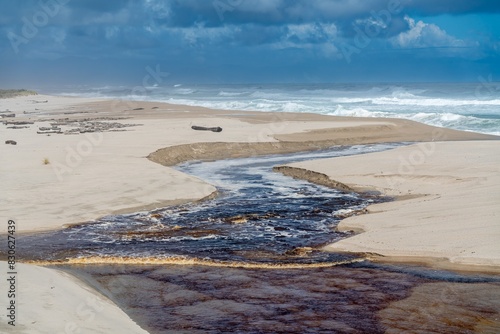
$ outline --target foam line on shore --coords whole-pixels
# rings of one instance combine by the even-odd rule
[[[118,264],[137,265],[180,265],[191,266],[195,265],[202,266],[234,268],[259,269],[292,269],[319,268],[330,267],[355,263],[364,262],[365,258],[358,258],[340,261],[316,263],[262,263],[234,261],[218,261],[206,259],[181,257],[146,257],[142,258],[136,257],[114,257],[93,256],[89,257],[71,258],[65,260],[49,261],[30,261],[26,263],[42,266],[67,265],[90,265],[99,264],[114,265]]]

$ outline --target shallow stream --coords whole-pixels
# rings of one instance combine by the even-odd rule
[[[344,192],[288,177],[272,171],[273,166],[301,160],[341,156],[379,151],[391,148],[397,144],[381,144],[369,146],[341,147],[301,154],[234,159],[211,162],[197,162],[180,165],[177,169],[200,178],[217,187],[220,196],[212,200],[151,211],[124,215],[108,216],[90,223],[71,227],[61,231],[20,237],[18,250],[25,258],[48,261],[94,257],[108,257],[137,258],[176,258],[239,262],[278,263],[311,263],[347,261],[353,256],[316,251],[319,246],[350,235],[336,231],[336,226],[342,216],[361,209],[381,198]]]
[[[320,246],[350,235],[336,231],[336,226],[342,217],[383,199],[374,196],[343,192],[287,177],[272,171],[273,166],[297,161],[366,153],[392,148],[397,144],[382,144],[336,148],[301,154],[189,163],[176,167],[182,171],[198,177],[218,187],[219,196],[213,200],[127,215],[108,216],[91,223],[72,227],[61,231],[18,237],[18,252],[24,260],[54,263],[71,260],[73,264],[55,266],[75,274],[108,296],[124,309],[140,325],[152,333],[465,333],[500,331],[500,278],[489,275],[468,275],[408,266],[376,265],[356,256],[322,252]],[[110,259],[109,264],[94,264],[100,259]]]

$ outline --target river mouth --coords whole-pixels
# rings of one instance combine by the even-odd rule
[[[49,263],[151,263],[163,264],[176,263],[206,264],[234,266],[238,265],[289,268],[300,266],[321,266],[347,263],[360,260],[353,255],[324,252],[318,250],[321,246],[349,236],[350,233],[336,231],[336,226],[343,216],[363,210],[367,205],[388,199],[342,191],[294,179],[272,171],[273,166],[309,159],[334,157],[380,151],[394,147],[399,144],[378,144],[374,145],[343,147],[299,154],[233,159],[210,162],[191,162],[175,167],[180,171],[196,176],[217,187],[219,196],[211,200],[150,211],[123,215],[108,216],[90,223],[72,226],[60,231],[19,237],[19,252],[25,261]]]
[[[131,214],[110,216],[88,223],[53,232],[19,236],[17,241],[19,258],[27,262],[52,266],[71,272],[113,300],[136,322],[151,333],[386,333],[413,332],[416,327],[427,333],[456,333],[495,332],[500,326],[500,283],[499,277],[480,275],[464,275],[409,266],[391,266],[371,263],[360,256],[322,252],[321,246],[351,235],[336,230],[337,223],[345,216],[362,210],[368,205],[389,199],[337,190],[294,179],[272,171],[273,166],[303,160],[341,156],[386,150],[401,144],[379,144],[336,148],[300,154],[188,163],[175,167],[182,171],[196,176],[216,186],[220,195],[216,198],[202,202]]]

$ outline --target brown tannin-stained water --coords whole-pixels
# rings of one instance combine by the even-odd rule
[[[181,332],[190,333],[328,333],[358,333],[363,332],[384,333],[376,313],[391,301],[401,299],[409,295],[409,289],[419,283],[419,279],[409,278],[404,275],[368,269],[350,269],[335,267],[314,269],[274,270],[261,269],[217,268],[198,266],[170,266],[166,268],[154,266],[136,267],[113,266],[109,267],[91,266],[84,269],[88,273],[126,308],[131,317],[137,319],[148,319],[145,329],[155,333]]]
[[[463,275],[414,267],[376,265],[352,255],[321,252],[318,247],[350,235],[335,230],[341,216],[383,199],[343,192],[294,179],[272,172],[272,166],[301,160],[349,155],[383,150],[396,146],[392,144],[343,147],[310,153],[184,164],[177,168],[217,186],[221,196],[209,201],[126,215],[109,216],[84,225],[74,226],[61,231],[18,237],[18,253],[23,260],[43,264],[55,264],[78,275],[119,304],[140,325],[152,333],[464,333],[500,332],[500,278],[486,275]]]
[[[140,325],[151,333],[429,333],[497,333],[500,325],[500,283],[493,278],[456,275],[444,272],[428,271],[422,269],[357,264],[324,268],[271,270],[265,269],[223,268],[203,266],[91,265],[71,267],[71,271],[84,279],[110,297],[119,305]]]

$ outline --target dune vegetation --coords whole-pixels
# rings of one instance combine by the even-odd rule
[[[10,98],[19,96],[23,96],[38,95],[38,93],[34,91],[23,89],[12,89],[4,90],[0,89],[0,98]]]

